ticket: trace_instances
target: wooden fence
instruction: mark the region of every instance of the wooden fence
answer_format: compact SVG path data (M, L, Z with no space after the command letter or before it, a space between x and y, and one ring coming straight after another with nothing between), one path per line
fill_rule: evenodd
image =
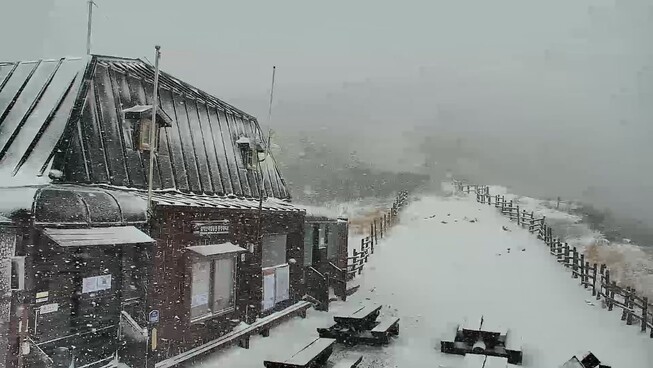
M408 202L408 193L404 191L398 193L390 209L378 217L372 220L369 227L369 235L361 239L360 245L359 249L354 248L351 255L347 259L347 267L342 269L331 263L336 278L336 282L345 284L349 281L353 280L356 276L361 274L365 265L374 251L375 246L387 235L391 227L397 223L399 212ZM358 289L358 286L347 290L346 294L350 295Z
M522 209L511 200L507 201L504 196L490 195L488 186L464 184L455 180L454 185L458 191L468 193L475 193L477 201L482 204L493 205L503 214L541 239L549 249L551 255L555 257L558 262L571 271L571 278L579 280L580 285L591 291L596 300L603 298L603 306L611 312L615 306L622 309L621 319L628 325L638 324L642 332L650 331L650 337L653 338L653 306L646 297L642 296L633 288L621 286L611 279L610 271L605 264L590 263L576 247L571 247L553 234L552 228L545 223L545 216L539 217Z

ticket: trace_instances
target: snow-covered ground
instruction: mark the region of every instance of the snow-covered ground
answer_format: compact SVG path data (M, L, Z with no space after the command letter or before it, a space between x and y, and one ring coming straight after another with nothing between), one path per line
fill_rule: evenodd
M439 339L465 316L484 316L485 320L508 327L512 336L520 335L523 341L524 367L545 368L559 367L573 355L592 350L603 362L615 367L642 368L653 367L653 341L633 326L625 326L620 320L619 312L604 310L548 253L548 249L530 234L510 222L492 207L476 203L473 198L452 196L447 198L425 197L414 202L404 210L401 222L377 248L360 278L361 290L344 303L334 302L329 313L310 311L307 319L296 318L272 330L270 337L253 339L249 350L233 347L209 357L194 367L262 367L263 359L281 356L298 349L317 336L316 328L330 325L333 315L360 303L383 303L382 314L401 317L401 331L399 337L386 347L357 347L346 351L340 348L331 356L336 359L345 354L359 353L364 355L363 367L429 367L452 368L464 366L462 357L439 353ZM511 231L501 230L506 225Z
M620 242L610 242L599 232L591 229L589 225L578 215L570 213L575 208L573 203L563 204L559 209L555 209L556 205L555 201L544 200L523 196L519 196L508 192L506 188L501 186L490 186L490 195L504 195L507 200L512 200L523 209L534 212L537 217L546 216L546 221L548 225L552 226L555 236L566 242L572 247L576 247L585 253L588 260L599 264L605 263L611 271L611 277L621 285L633 287L653 301L653 252L647 252L646 249L625 239Z

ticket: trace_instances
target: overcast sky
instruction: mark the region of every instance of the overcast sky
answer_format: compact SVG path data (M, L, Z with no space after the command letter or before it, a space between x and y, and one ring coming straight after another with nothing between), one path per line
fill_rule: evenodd
M355 139L366 159L391 169L410 165L412 138L429 133L445 139L462 139L475 147L482 168L485 160L501 167L507 183L544 194L576 197L589 193L599 193L597 201L623 212L632 211L653 220L653 185L651 179L653 96L653 7L648 0L455 0L397 1L367 0L328 1L96 0L93 47L95 53L152 59L154 44L162 44L162 66L165 70L252 113L265 124L271 65L279 67L273 124L281 130L294 127L330 136ZM27 59L85 54L86 0L5 0L0 19L0 59Z

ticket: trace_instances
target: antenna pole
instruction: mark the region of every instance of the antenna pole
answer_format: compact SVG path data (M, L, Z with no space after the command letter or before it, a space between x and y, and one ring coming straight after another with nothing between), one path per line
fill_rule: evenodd
M92 19L93 5L95 5L93 0L89 0L88 3L88 15L87 36L87 40L86 47L88 56L89 55L91 54L91 48L92 26Z
M159 68L160 48L158 44L155 48L155 66L154 85L152 107L152 119L150 125L149 148L150 155L149 162L148 187L148 214L152 215L152 192L154 164L154 159L156 152L156 146L155 148L156 140L157 124L156 120L157 116L158 98Z
M270 130L271 128L272 108L273 100L273 96L275 81L276 66L273 66L272 75L272 82L271 87L269 104L268 119L268 126Z
M268 116L268 122L269 128L267 142L264 147L265 151L264 159L262 160L258 159L258 152L257 155L258 172L260 178L258 194L259 194L259 200L257 221L256 236L256 243L262 245L262 212L263 208L264 188L264 177L261 165L261 161L266 159L270 148L271 124L272 111L273 95L275 78L276 66L273 66L272 77L272 83L271 87L270 96Z

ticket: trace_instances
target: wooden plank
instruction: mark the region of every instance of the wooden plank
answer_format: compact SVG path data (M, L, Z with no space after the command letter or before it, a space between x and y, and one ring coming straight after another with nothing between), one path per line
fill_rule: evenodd
M483 320L483 316L476 316L478 317L469 318L465 318L462 325L462 329L464 330L475 331L479 331L481 328Z
M393 317L391 318L385 318L376 326L371 330L372 334L379 333L387 333L389 329L390 329L397 324L400 320L401 319L397 317Z
M351 317L358 318L363 318L363 319L368 317L372 314L380 310L381 309L381 305L365 305L363 308L359 309L352 314Z
M464 362L464 367L467 368L483 368L485 363L486 356L485 355L481 355L473 354L469 353L471 354L465 354L463 362Z
M324 354L328 349L332 348L336 341L335 339L323 338L318 338L314 340L301 350L295 354L289 359L283 362L285 363L298 366L303 367L308 365L316 360Z
M347 358L339 361L331 368L354 368L358 366L362 361L363 356L359 356L358 358Z
M484 368L506 368L508 365L508 359L503 357L487 356L485 360L485 363Z

